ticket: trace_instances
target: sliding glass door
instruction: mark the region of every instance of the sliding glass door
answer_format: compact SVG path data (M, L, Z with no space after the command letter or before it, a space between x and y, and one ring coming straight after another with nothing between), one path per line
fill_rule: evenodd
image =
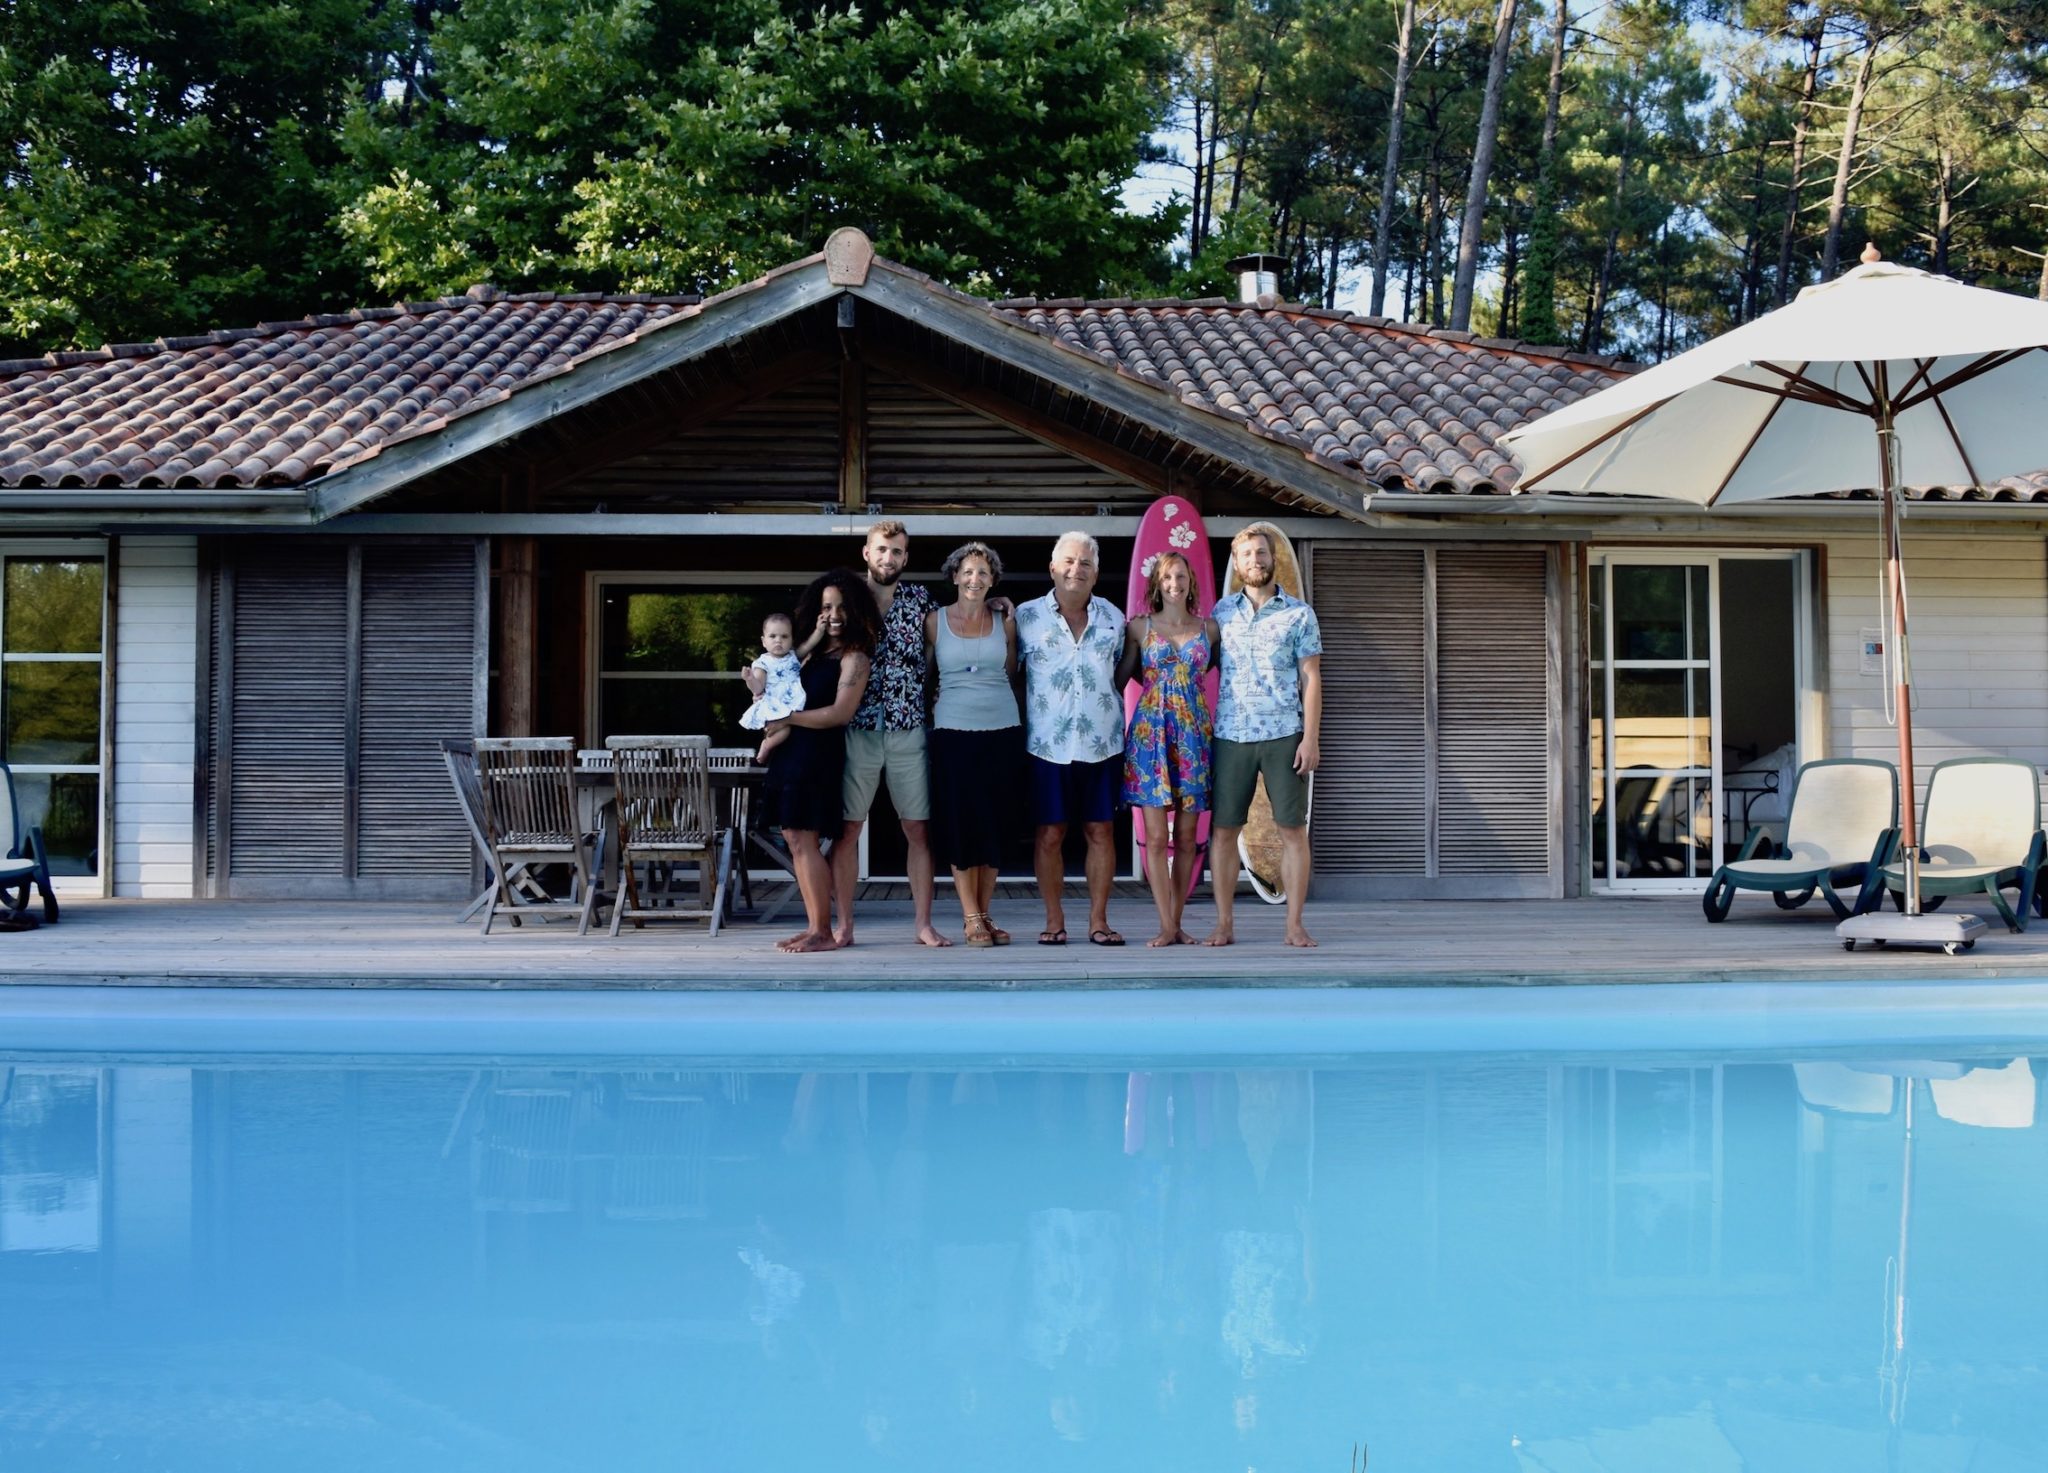
M1594 887L1614 891L1695 890L1738 851L1751 827L1781 820L1799 755L1805 617L1800 553L1673 552L1598 553L1590 563L1590 844Z

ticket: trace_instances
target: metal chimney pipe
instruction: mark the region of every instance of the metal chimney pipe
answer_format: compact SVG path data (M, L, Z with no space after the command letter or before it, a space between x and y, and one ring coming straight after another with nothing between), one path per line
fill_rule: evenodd
M1284 258L1270 254L1254 254L1236 258L1226 263L1226 270L1237 274L1239 283L1239 300L1244 304L1257 305L1262 297L1278 301L1280 274L1286 264Z

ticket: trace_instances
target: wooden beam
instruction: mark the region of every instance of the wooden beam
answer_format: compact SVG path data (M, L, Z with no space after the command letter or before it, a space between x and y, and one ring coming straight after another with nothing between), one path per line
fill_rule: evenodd
M499 670L497 731L503 736L533 736L537 712L538 652L538 541L533 535L514 535L495 538L498 550Z
M841 360L839 367L839 458L838 476L839 506L848 514L861 515L867 506L867 460L868 430L866 406L866 370L860 358L847 357Z

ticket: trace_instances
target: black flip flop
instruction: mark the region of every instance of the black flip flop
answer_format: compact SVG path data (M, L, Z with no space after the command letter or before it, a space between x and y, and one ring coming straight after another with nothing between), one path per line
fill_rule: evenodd
M1098 929L1090 932L1088 939L1091 944L1108 947L1121 947L1127 944L1123 936L1109 929Z
M1062 946L1068 943L1068 933L1065 927L1054 929L1042 930L1038 937L1038 944L1045 946Z

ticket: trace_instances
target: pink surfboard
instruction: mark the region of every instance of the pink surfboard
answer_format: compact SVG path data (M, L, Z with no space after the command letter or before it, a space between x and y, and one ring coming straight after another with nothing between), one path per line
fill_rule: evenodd
M1207 618L1217 598L1213 555L1203 521L1188 499L1169 495L1153 502L1141 520L1133 551L1127 585L1126 618L1149 615L1148 580L1151 559L1168 550L1187 556L1194 577L1196 613ZM1197 832L1197 860L1190 877L1190 895L1198 884L1210 829L1210 816L1206 811L1199 816ZM1220 678L1213 661L1204 679L1204 694L1209 710L1214 713ZM1141 682L1129 682L1125 694L1126 730L1139 700ZM1145 842L1142 819L1134 824L1142 874Z

